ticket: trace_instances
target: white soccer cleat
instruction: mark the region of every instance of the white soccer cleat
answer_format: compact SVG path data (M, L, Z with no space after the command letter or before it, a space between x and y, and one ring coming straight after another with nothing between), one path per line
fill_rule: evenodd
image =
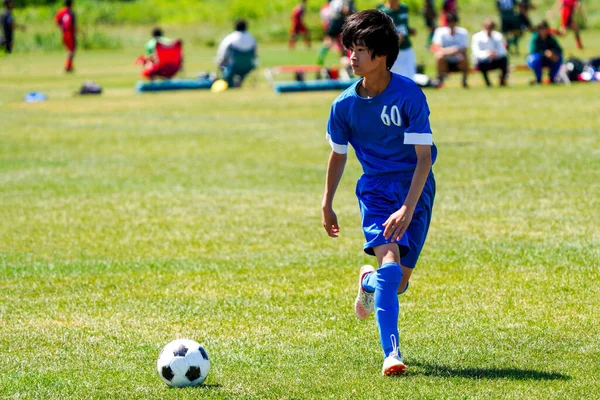
M362 286L362 281L365 275L375 271L374 267L370 265L364 265L360 270L359 274L358 293L354 304L355 308L355 312L358 319L363 320L367 318L374 310L374 293L369 293L365 292Z
M393 350L385 359L383 364L382 373L383 376L390 376L401 375L406 372L406 367L402 359L399 354L396 342L396 339L394 335L391 335Z
M406 371L406 367L401 358L396 354L390 354L384 361L382 371L383 376L403 375Z

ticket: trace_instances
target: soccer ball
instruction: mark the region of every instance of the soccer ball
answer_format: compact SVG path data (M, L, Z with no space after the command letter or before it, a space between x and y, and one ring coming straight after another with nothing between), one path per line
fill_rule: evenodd
M167 344L161 352L157 361L157 367L158 373L165 383L172 387L182 387L193 386L201 384L205 381L210 369L210 360L204 348L198 343L192 340L184 339L177 339Z

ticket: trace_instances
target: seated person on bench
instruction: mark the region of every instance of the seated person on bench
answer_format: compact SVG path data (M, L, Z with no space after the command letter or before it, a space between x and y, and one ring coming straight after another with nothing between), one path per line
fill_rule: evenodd
M497 69L501 70L500 81L500 86L506 86L506 80L508 72L508 63L506 45L502 34L495 30L495 25L491 18L485 18L483 25L483 29L477 33L473 35L471 43L472 47L472 55L477 69L482 73L485 83L488 87L492 86L488 76L488 72Z
M221 43L218 49L216 62L222 73L223 79L227 81L229 87L240 87L244 79L257 65L257 43L255 39L247 30L247 22L242 19L235 22L235 31L226 36Z
M155 28L152 33L152 38L147 43L145 47L146 55L138 58L138 62L144 65L142 72L143 76L149 79L162 78L170 79L181 69L183 60L182 55L182 44L180 40L174 41L164 37L161 28Z
M469 40L468 32L465 28L457 26L458 18L455 14L448 14L446 17L447 26L437 28L434 33L431 49L434 54L437 63L438 79L441 84L450 72L462 72L463 75L462 84L464 88L468 87L467 79L469 71L469 63L467 57L467 48Z

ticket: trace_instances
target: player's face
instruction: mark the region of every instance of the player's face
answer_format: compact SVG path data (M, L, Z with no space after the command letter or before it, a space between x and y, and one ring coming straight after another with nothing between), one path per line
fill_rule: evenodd
M361 76L365 76L381 67L381 63L385 68L385 56L376 56L372 59L371 52L368 48L362 45L355 45L350 49L351 53L350 60L351 66L355 75Z

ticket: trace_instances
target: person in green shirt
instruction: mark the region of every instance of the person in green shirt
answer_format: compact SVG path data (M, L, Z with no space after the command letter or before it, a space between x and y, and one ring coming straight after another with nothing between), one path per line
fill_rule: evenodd
M379 6L378 9L388 15L394 23L400 42L400 50L397 58L391 69L392 72L413 79L416 73L416 59L410 38L410 36L417 32L409 26L409 11L408 6L402 3L398 0L389 0Z
M534 72L536 79L533 83L541 84L542 80L542 69L545 67L549 68L549 74L550 82L554 84L562 63L562 49L554 36L550 34L548 22L542 21L537 27L531 38L530 49L530 53L527 58L527 64Z

